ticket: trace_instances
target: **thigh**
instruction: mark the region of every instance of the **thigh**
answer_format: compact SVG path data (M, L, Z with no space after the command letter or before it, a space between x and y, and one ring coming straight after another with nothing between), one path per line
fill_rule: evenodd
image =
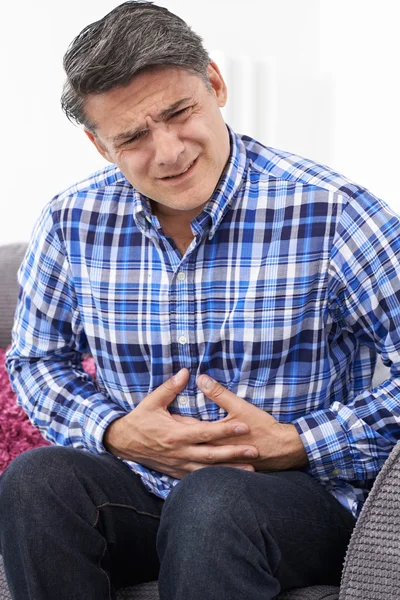
M17 457L0 478L0 503L4 519L0 519L1 529L20 532L21 536L33 534L35 538L34 543L36 548L42 544L44 553L49 552L49 543L46 537L48 530L58 531L61 537L83 555L89 551L95 539L89 532L96 529L105 541L107 550L102 558L102 566L109 572L116 587L157 578L159 565L156 549L156 538L163 501L147 491L138 475L134 473L120 460L109 454L98 455L75 449L54 446L32 450ZM32 531L32 522L36 524L36 532ZM15 522L21 525L16 531Z
M156 549L156 539L164 500L149 492L145 487L140 476L132 472L127 465L115 457L108 455L90 455L92 464L96 462L96 468L91 467L90 477L97 487L96 496L97 521L96 526L106 539L108 554L110 560L109 568L114 587L119 588L157 579L159 571L159 561ZM108 559L104 556L103 563Z
M344 558L351 534L355 524L355 518L320 484L306 473L297 471L287 471L272 473L256 473L254 486L259 491L254 493L261 520L265 514L268 526L272 527L274 536L281 552L281 559L276 575L283 590L293 587L303 587L320 584L339 585Z
M175 545L186 545L185 556L194 551L197 564L202 564L204 569L211 569L207 558L215 555L215 548L220 564L228 555L230 563L245 561L249 569L260 567L257 573L267 572L279 582L282 589L320 584L339 585L343 561L355 520L345 508L315 480L305 473L298 471L255 473L227 467L207 467L187 476L176 486L167 499L163 511L158 542L163 562L166 548L170 547L172 538Z

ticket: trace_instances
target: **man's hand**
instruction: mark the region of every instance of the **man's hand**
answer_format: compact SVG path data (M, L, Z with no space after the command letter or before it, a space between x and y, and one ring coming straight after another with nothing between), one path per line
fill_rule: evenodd
M188 369L183 369L142 400L136 408L125 416L114 421L107 429L104 438L104 444L108 451L115 455L141 464L147 467L178 478L184 477L187 473L209 465L223 464L255 471L251 464L258 454L257 449L249 443L241 444L240 439L249 432L249 427L244 423L233 418L214 422L205 422L193 419L190 425L176 420L168 411L168 406L187 383L189 376ZM228 442L224 443L225 438Z
M227 412L228 416L220 421L226 423L239 421L247 424L250 432L240 438L240 443L246 443L257 448L258 452L258 457L250 461L257 471L269 471L293 469L307 466L308 460L304 446L294 425L280 423L271 415L237 396L207 375L200 375L197 381L198 386L204 394ZM224 439L224 444L238 443L233 437ZM212 443L219 444L221 440L217 440Z

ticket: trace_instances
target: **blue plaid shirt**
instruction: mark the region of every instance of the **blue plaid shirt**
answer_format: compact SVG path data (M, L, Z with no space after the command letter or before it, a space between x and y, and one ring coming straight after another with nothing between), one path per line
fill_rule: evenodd
M196 388L196 376L206 372L241 397L285 423L294 423L308 453L310 473L356 516L377 474L400 434L400 221L388 206L367 191L325 167L291 154L265 147L248 137L231 133L231 153L225 172L204 211L192 223L194 239L182 258L171 239L165 237L147 199L137 192L113 164L54 198L43 210L19 274L21 291L7 367L20 404L48 441L104 454L103 435L110 422L132 410L149 393L184 366L190 370L189 384L171 405L171 411L203 420L219 420L226 414ZM164 499L177 480L126 460L150 491ZM377 351L392 369L391 378L375 389L370 388ZM81 367L82 353L92 353L97 367L97 386Z

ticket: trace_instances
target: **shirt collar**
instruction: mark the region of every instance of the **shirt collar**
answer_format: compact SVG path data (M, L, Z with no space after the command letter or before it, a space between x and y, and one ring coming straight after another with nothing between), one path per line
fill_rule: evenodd
M211 225L209 233L209 240L213 237L218 227L237 194L244 178L247 168L247 156L245 147L242 141L233 131L229 126L227 126L230 138L230 154L226 166L214 192L203 212L197 219L200 219L204 213L208 214L211 218Z
M247 156L245 147L242 140L237 136L229 126L227 126L230 139L230 154L226 165L222 175L208 203L202 212L192 223L193 229L205 229L210 220L209 239L213 237L220 223L233 201L240 187L246 172L246 166ZM139 228L143 232L147 232L151 223L157 229L161 227L157 218L152 214L150 202L148 198L140 193L135 189L133 189L134 195L133 212L135 220Z

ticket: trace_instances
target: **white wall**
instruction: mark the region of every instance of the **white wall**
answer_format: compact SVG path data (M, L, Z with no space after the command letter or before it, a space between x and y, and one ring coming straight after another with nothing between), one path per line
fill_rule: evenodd
M206 49L236 56L244 54L256 58L265 57L273 67L271 98L266 108L270 118L268 135L262 134L265 143L293 151L331 165L389 200L395 209L397 193L394 188L394 180L396 154L395 143L399 137L397 110L399 103L396 81L399 44L396 37L394 12L396 1L382 0L379 4L366 0L337 0L333 2L313 0L205 0L198 2L183 0L166 0L158 2L184 18L203 37ZM42 206L56 193L104 164L81 131L66 120L59 106L59 98L64 77L61 64L64 51L71 40L86 24L101 17L119 3L106 0L71 0L63 4L42 0L21 0L17 3L8 2L2 11L2 30L0 38L0 65L3 78L0 99L1 128L0 161L2 172L0 204L0 243L27 239ZM258 131L245 131L256 136Z
M363 185L388 202L400 214L400 194L398 182L400 153L399 149L400 133L400 57L399 6L397 0L335 0L335 2L321 1L320 53L322 74L333 82L334 128L331 166Z

